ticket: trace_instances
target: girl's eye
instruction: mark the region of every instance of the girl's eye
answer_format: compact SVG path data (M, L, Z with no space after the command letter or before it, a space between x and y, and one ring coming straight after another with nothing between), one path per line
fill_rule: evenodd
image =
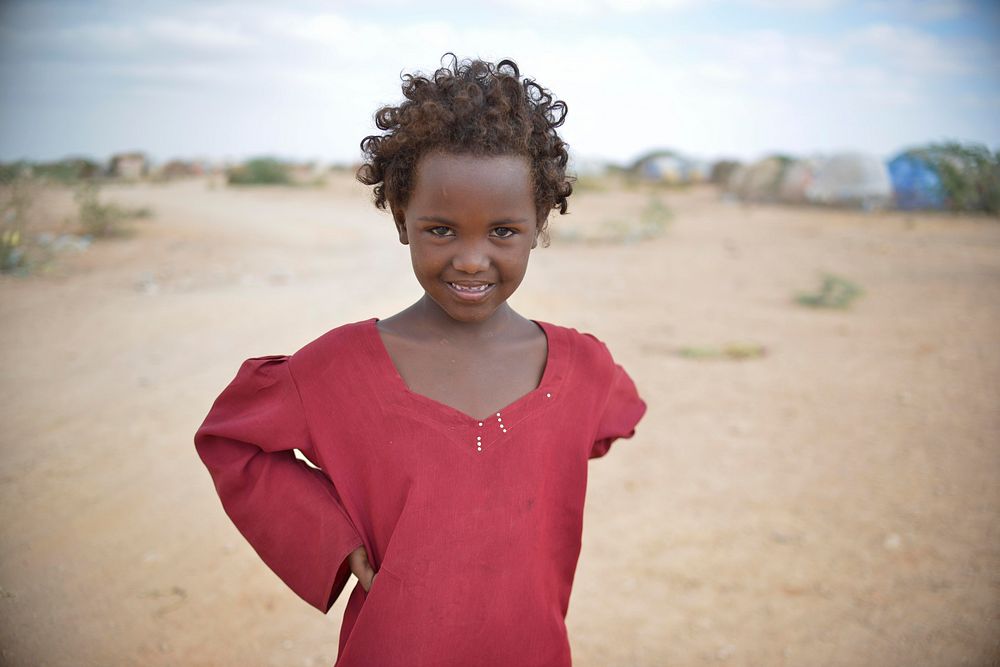
M435 226L427 231L434 236L443 237L452 235L451 229L445 226Z
M509 238L516 234L516 230L510 228L504 227L498 227L493 230L499 238Z

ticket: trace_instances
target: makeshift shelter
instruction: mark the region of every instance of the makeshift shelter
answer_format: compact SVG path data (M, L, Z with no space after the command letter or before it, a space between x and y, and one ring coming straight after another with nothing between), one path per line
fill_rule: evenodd
M711 182L724 187L728 186L731 176L741 164L737 161L733 160L719 160L711 166L709 179Z
M199 176L205 172L203 166L197 162L191 162L178 159L167 161L158 171L158 177L166 179L174 179Z
M873 155L855 152L837 154L826 161L818 168L814 181L807 189L807 198L813 203L849 206L859 206L865 209L880 208L891 204L893 197L892 186L887 168L881 160Z
M748 174L749 174L749 166L740 164L737 164L728 175L724 184L724 190L727 195L731 196L739 197Z
M638 173L645 179L665 182L675 184L684 182L685 165L683 160L678 155L660 155L649 158L638 165Z
M698 162L672 151L667 150L652 152L638 159L630 169L631 173L645 180L661 182L675 185L696 182L701 182L707 179L709 169L705 163Z
M795 204L807 203L807 192L814 180L817 167L816 161L810 160L793 160L786 167L782 175L778 188L777 197L781 202Z
M893 187L896 207L904 210L931 209L939 210L946 206L947 200L945 189L939 171L930 159L912 151L904 151L888 162L888 169Z
M746 201L763 202L777 201L779 189L784 172L791 160L783 156L771 156L754 163L747 170L742 179L737 193L740 198Z
M110 160L108 171L110 176L127 180L139 180L145 177L148 169L147 161L145 155L139 152L131 152L129 153L122 153L113 155Z
M686 182L691 183L705 183L711 180L712 167L710 163L703 160L693 159L688 162L686 172Z

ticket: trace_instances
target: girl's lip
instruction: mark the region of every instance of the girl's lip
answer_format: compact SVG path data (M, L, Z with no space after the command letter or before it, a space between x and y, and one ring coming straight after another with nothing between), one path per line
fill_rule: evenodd
M461 300L468 302L476 302L484 300L491 292L495 287L495 283L490 283L484 290L474 292L458 290L452 284L446 282L451 293Z

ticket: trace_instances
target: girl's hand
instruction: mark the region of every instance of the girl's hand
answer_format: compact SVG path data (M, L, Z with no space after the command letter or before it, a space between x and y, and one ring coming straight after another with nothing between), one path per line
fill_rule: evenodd
M369 591L376 575L377 574L371 566L369 562L367 552L363 545L354 550L348 557L348 564L351 571L358 579L366 593Z

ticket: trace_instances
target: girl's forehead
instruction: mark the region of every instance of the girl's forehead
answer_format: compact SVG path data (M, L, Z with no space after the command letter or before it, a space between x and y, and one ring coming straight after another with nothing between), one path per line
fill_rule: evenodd
M518 180L530 176L530 163L527 157L514 154L490 155L480 155L439 151L434 151L423 155L417 163L416 172L417 178L453 178L489 175L499 178L508 178Z
M507 200L526 200L528 204L533 204L530 164L527 157L516 155L482 156L476 155L436 152L425 155L418 163L409 204L433 202L437 204L468 196L480 197L483 203L500 198Z

